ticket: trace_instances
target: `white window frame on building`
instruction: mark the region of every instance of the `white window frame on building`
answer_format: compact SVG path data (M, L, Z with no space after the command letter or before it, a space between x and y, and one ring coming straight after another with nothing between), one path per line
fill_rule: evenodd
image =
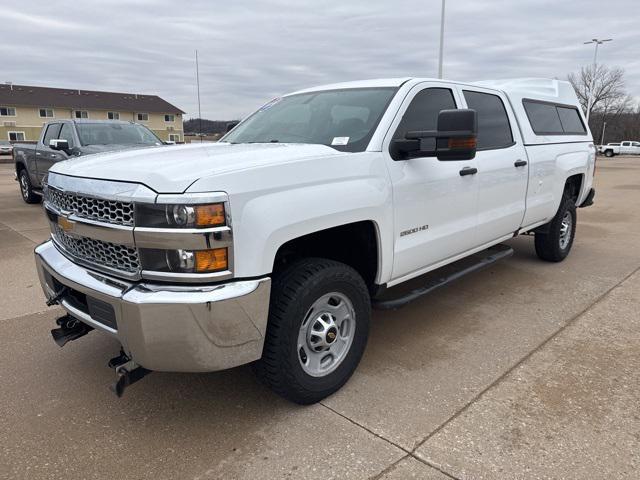
M0 116L5 117L15 117L16 115L16 111L15 107L10 107L0 106Z
M7 135L8 135L8 140L11 141L25 141L25 132L23 131L9 131ZM12 134L15 138L11 138Z
M179 142L181 141L181 137L180 134L169 134L168 136L168 140L171 141L175 142Z
M89 112L84 110L75 110L74 113L74 118L77 119L88 119L89 117Z
M147 113L137 113L136 115L137 121L149 121L149 114Z
M167 123L174 123L175 121L175 115L173 114L165 114L164 117L164 121Z
M40 108L39 109L39 114L40 118L55 118L55 113L53 108L42 107ZM43 114L44 111L44 116Z
M118 112L110 111L107 116L109 120L120 120L120 113Z

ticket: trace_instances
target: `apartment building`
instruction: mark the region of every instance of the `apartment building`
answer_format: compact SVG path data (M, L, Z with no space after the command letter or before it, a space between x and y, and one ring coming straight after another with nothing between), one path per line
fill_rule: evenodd
M133 121L147 126L163 141L184 142L183 119L183 111L158 96L135 94L54 88L7 84L0 84L0 139L14 142L25 141L37 141L43 124L54 119L73 119L120 120Z

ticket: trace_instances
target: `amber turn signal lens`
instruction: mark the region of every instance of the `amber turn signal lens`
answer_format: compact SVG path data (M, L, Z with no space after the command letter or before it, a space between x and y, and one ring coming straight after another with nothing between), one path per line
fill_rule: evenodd
M195 271L199 273L203 273L224 270L228 270L228 263L227 248L216 248L218 249L203 250L195 251Z
M195 224L199 227L213 227L225 225L225 213L224 204L218 203L219 204L201 205L195 206L196 219Z
M468 137L466 138L449 138L448 147L451 149L463 149L476 148L477 143L477 139L474 137Z

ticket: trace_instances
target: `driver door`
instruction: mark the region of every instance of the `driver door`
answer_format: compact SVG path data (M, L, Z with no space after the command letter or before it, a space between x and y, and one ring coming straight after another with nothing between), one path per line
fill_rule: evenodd
M57 162L68 158L64 152L54 150L49 147L50 140L59 139L60 131L63 125L59 123L53 123L48 125L41 144L38 145L36 153L36 167L38 174L38 179L39 185L42 185L44 177L53 164Z
M390 140L404 137L406 132L420 130L436 130L438 114L441 110L458 108L462 103L456 88L442 83L422 83L413 88L408 94L383 143L383 151L389 168L393 189L394 215L394 261L391 284L416 276L445 263L450 259L473 248L476 244L475 235L477 224L477 205L478 186L475 174L465 174L473 171L476 166L476 160L441 161L434 157L414 158L407 160L394 160L389 150Z

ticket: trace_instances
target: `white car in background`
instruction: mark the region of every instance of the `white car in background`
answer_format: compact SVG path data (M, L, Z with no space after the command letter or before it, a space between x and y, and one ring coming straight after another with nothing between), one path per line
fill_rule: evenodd
M636 141L624 141L622 142L610 143L606 145L602 145L598 147L598 151L603 154L607 157L612 157L615 155L640 155L640 142Z
M6 141L0 140L0 155L11 155L13 152L13 148L12 144L8 141Z

